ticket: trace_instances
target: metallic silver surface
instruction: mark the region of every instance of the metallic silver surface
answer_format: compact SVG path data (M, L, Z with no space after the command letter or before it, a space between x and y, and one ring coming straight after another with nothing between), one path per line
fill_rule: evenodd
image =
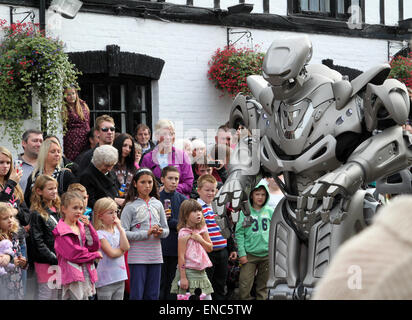
M309 38L305 36L298 39L281 39L273 42L264 60L263 77L258 75L248 77L247 82L253 93L253 97L246 97L240 94L235 98L232 106L229 123L232 127L241 120L255 133L250 137L242 139L235 150L228 178L216 196L217 209L220 213L229 201L235 210L240 210L248 198L249 192L260 180L263 174L269 174L276 178L283 173L284 183L279 184L285 196L274 212L271 223L269 245L270 276L267 284L270 299L310 299L317 281L321 278L337 250L342 243L369 224L377 208L377 203L372 196L362 189L362 185L394 173L410 165L412 161L412 137L399 126L410 111L405 86L396 80L385 80L390 70L388 65L378 66L362 74L351 82L347 81L338 73L322 65L307 65L313 52Z

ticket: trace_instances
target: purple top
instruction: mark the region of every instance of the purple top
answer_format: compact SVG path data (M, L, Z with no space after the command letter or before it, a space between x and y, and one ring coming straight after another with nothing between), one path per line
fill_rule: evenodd
M172 152L168 154L168 165L173 166L177 168L180 174L179 180L179 184L176 191L183 194L189 198L193 186L193 182L194 178L189 158L185 152L174 147L172 147ZM157 159L158 147L155 147L152 151L144 155L143 159L140 165L141 168L144 167L151 169L156 178L160 179L162 170L160 167Z
M70 160L74 161L77 156L87 148L88 140L87 135L90 130L90 126L89 122L90 118L90 114L86 108L86 103L82 100L80 100L85 120L82 120L78 114L74 110L74 109L69 107L67 108L68 114L66 125L67 125L67 131L63 138L64 155Z

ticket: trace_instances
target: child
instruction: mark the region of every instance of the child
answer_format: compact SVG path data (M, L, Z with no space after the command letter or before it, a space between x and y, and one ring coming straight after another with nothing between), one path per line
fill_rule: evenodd
M17 233L19 229L18 221L15 217L10 205L0 202L0 240L7 240L11 242L13 254L0 254L0 266L6 269L7 273L0 276L0 300L22 300L24 297L24 292L22 276L22 268L27 268L27 260L22 255Z
M213 251L209 253L209 257L212 262L213 266L206 270L208 277L212 284L214 292L211 297L215 300L225 300L225 287L228 270L228 259L234 260L237 256L235 246L233 239L230 235L230 230L226 240L222 233L229 230L221 230L221 229L216 220L218 217L213 211L211 205L216 193L217 181L212 175L206 174L199 178L197 183L198 187L197 191L199 195L199 199L197 201L201 204L209 235L213 245Z
M94 206L94 217L93 224L99 237L103 255L103 259L99 263L97 268L98 280L96 284L96 288L98 300L123 300L125 285L125 281L127 278L127 274L123 255L130 247L124 230L121 226L119 218L117 216L118 207L115 201L108 197L97 200Z
M135 160L134 164L137 170L138 169L140 168L139 164L142 157L142 148L140 144L139 143L135 143Z
M62 216L53 232L55 239L55 249L61 273L62 295L62 300L87 300L95 294L95 288L94 284L97 280L97 273L93 263L94 259L101 259L103 256L99 250L100 244L97 233L89 222L88 218L83 216L84 208L84 199L79 193L72 191L63 194L61 201L61 214Z
M85 210L84 215L90 220L88 221L93 221L93 212L91 208L87 206L89 196L86 189L82 184L78 183L74 183L70 184L67 190L68 191L75 191L81 194L84 200L84 204Z
M193 296L196 289L200 289L206 295L205 300L212 300L210 295L213 291L212 285L207 276L205 269L212 266L212 264L207 253L213 251L213 245L208 233L201 206L195 199L190 199L183 202L180 208L178 230L179 230L178 247L178 268L174 279L172 285L171 293L185 294L188 289Z
M3 239L5 240L0 240L0 255L8 255L11 257L15 256L14 255L14 251L13 253L12 246L13 246L11 241L7 239ZM0 266L0 276L7 274L5 267Z
M60 203L60 199L58 195L58 183L53 177L46 175L40 175L36 180L31 198L31 215L30 228L29 232L32 246L31 257L31 261L34 262L34 266L37 277L38 287L38 300L58 300L58 289L51 288L48 284L51 274L50 266L57 265L58 263L54 247L54 237L52 233L57 224L59 219Z
M253 219L251 225L243 224L246 215L241 211L238 223L236 225L236 237L238 248L238 253L241 266L239 278L239 295L241 300L248 300L252 299L250 292L252 288L257 268L256 285L256 299L261 300L267 300L267 295L266 284L268 279L269 271L268 246L269 240L269 233L271 220L274 209L267 205L269 198L268 186L264 183L259 183L252 191L249 197L250 217Z
M175 274L178 261L178 237L177 228L180 206L183 201L187 199L184 195L176 191L179 181L179 176L180 174L177 168L173 166L168 166L162 169L161 181L164 187L164 188L160 193L160 200L164 205L169 231L169 236L161 240L162 247L163 261L161 272L160 300L176 300L176 297L170 294L171 284ZM169 209L165 208L169 204Z
M158 190L155 178L151 170L146 168L139 168L135 174L125 199L125 205L121 214L121 223L126 232L127 237L130 242L130 249L128 255L128 261L130 273L130 300L156 300L159 298L161 266L163 262L160 238L167 238L169 231L163 206L159 199Z

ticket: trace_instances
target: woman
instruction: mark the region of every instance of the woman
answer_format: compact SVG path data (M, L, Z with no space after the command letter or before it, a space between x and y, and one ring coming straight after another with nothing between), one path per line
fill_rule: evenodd
M135 144L131 135L124 133L116 137L114 141L113 146L117 149L118 153L118 161L116 165L112 169L117 178L118 182L121 187L121 191L123 194L119 193L119 197L124 198L127 191L131 182L136 171L135 162Z
M88 133L90 130L90 126L89 122L90 118L90 112L88 106L83 100L79 99L78 93L75 87L67 87L64 92L64 96L63 117L67 131L63 139L63 143L65 155L69 160L74 161L78 155L86 149L88 144Z
M94 150L91 162L87 168L80 174L80 182L87 190L89 196L88 201L88 207L93 208L96 201L101 198L108 197L114 199L119 206L123 204L124 199L118 197L119 184L113 172L111 171L118 160L118 153L117 149L109 145L103 145L98 147Z
M8 149L0 146L0 202L4 202L10 204L17 213L16 217L19 222L20 227L17 234L19 239L20 246L23 256L27 259L26 237L29 227L30 212L24 201L23 193L19 183L23 173L22 171L14 167L12 155ZM23 279L23 287L25 287L26 281L26 270L24 270L22 275Z
M66 193L68 187L71 183L75 182L76 178L70 170L61 167L62 157L62 149L57 139L50 138L52 139L47 139L42 143L37 160L36 166L32 173L28 178L27 185L24 196L25 202L29 208L31 203L30 200L33 186L36 180L37 176L44 174L54 177L58 182L58 192L60 197L65 191Z
M178 188L177 186L177 191L189 197L192 189L194 179L189 156L182 150L178 150L173 146L175 139L175 129L173 123L169 120L159 120L155 127L155 136L159 144L151 151L144 155L140 167L146 167L151 169L156 178L160 180L162 169L169 165L174 166L178 169L180 174Z

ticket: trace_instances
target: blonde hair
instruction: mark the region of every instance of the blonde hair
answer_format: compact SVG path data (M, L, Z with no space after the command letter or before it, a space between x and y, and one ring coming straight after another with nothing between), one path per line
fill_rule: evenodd
M42 196L38 195L36 190L39 189L43 191L46 186L47 182L54 182L58 189L58 184L57 180L52 177L48 175L41 175L37 177L37 178L33 188L33 192L30 199L31 203L30 210L34 211L34 210L38 212L44 219L46 222L49 218L49 215L44 206L45 205ZM56 208L58 215L60 211L60 199L58 195L56 195L56 199L52 201L52 206Z
M9 239L9 241L12 237L12 233L17 233L19 228L19 224L17 219L14 216L12 219L12 226L10 230L4 230L0 229L0 240ZM8 214L12 214L12 210L11 206L6 203L2 202L0 202L0 220L4 215Z
M83 112L82 103L88 113L90 111L87 105L84 101L79 98L78 91L75 87L69 87L65 88L64 93L65 94L67 90L74 90L76 94L76 98L74 110L76 114L80 117L80 119L84 121L85 120L85 116ZM64 99L65 108L63 108L63 116L66 123L68 116L68 110L69 106L65 98Z
M84 204L84 200L82 196L79 192L75 191L69 191L65 193L64 193L61 198L61 207L64 207L67 208L73 200L80 200L81 204ZM65 214L61 208L61 215L65 220Z
M96 201L93 210L93 225L96 230L99 230L104 229L104 225L102 221L99 216L106 211L111 209L117 211L118 208L116 203L112 198L108 197L104 197Z
M67 190L68 191L72 191L87 192L86 188L81 184L79 183L73 183L71 184L70 184Z
M211 183L215 185L215 186L217 185L217 181L214 176L213 176L209 174L205 174L205 175L200 176L197 181L197 188L199 189L203 187L206 182Z
M161 119L156 123L155 128L155 134L158 135L158 131L161 129L169 129L173 135L174 133L175 135L175 128L173 122L169 120L165 119Z
M202 206L196 200L192 199L187 199L189 200L184 200L181 204L179 212L179 218L177 228L178 231L183 228L187 226L187 222L191 213L194 212L199 211L203 212L202 211ZM195 225L195 229L201 229L205 224L205 220L202 212L202 218L200 222L199 223Z
M61 145L57 139L46 139L41 145L37 159L36 165L33 171L32 175L32 179L33 181L38 171L41 174L43 174L45 164L49 150L52 144L59 146L61 152L62 150ZM56 167L60 170L61 168L60 163L61 161L60 160ZM59 156L62 157L62 154Z
M5 184L8 181L12 171L14 170L14 165L12 155L9 150L4 147L0 146L0 153L4 154L6 156L10 159L10 168L7 174L5 175L4 180ZM14 194L16 198L22 201L24 196L23 193L23 192L19 184L17 183L16 187L14 189Z

